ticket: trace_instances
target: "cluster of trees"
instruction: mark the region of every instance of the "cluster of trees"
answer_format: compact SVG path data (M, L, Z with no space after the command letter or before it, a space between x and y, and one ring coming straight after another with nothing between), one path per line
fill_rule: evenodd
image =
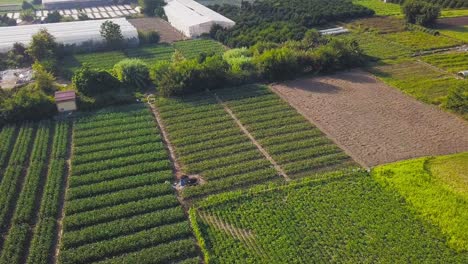
M441 14L441 8L437 5L432 4L421 0L406 0L402 7L403 13L405 14L405 18L408 23L415 24L423 26L430 26L435 24L436 20Z
M221 6L217 5L210 7L214 10L236 21L236 26L228 30L216 26L210 33L211 37L231 47L236 47L251 46L259 41L269 41L279 43L289 40L299 40L303 38L306 31L313 26L322 25L331 22L345 20L360 17L373 15L374 11L359 5L354 5L351 1L343 0L291 0L287 1L277 0L263 0L265 1L243 2L241 7L226 5Z
M423 0L424 2L434 4L444 8L464 8L468 7L468 1L464 0ZM392 3L401 4L405 3L406 0L387 0L387 2Z
M2 14L4 15L0 15L0 27L7 26L15 26L17 24L16 20L8 17L7 14Z
M148 16L155 16L164 17L165 13L163 7L165 5L165 1L163 0L138 0L139 5L141 8L142 13Z
M452 110L453 111L464 115L468 115L468 82L462 82L457 86L450 90L447 97L447 101L445 103L445 107Z

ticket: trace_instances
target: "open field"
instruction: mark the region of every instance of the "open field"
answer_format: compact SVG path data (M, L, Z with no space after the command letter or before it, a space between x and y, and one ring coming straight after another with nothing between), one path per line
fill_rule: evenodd
M141 59L150 65L160 60L167 60L171 58L175 50L179 50L187 59L196 58L201 53L219 53L225 50L223 45L217 42L210 40L192 40L177 42L171 45L166 44L148 45L122 51L101 52L80 54L65 57L62 62L63 66L62 71L66 76L70 76L85 63L89 64L91 67L109 70L117 63L123 59L128 58L136 58Z
M382 37L381 35L369 32L367 33L355 33L339 36L339 38L346 39L352 39L356 40L362 49L365 55L372 57L375 60L382 60L395 59L404 57L407 58L414 52L409 48L401 44L396 43L388 40Z
M157 31L160 35L160 43L171 43L177 41L181 41L187 38L168 23L168 22L160 18L148 17L143 18L138 18L128 19L128 21L140 31L145 32Z
M279 85L274 85L272 88L346 150L352 157L363 165L370 166L421 156L448 154L468 150L468 126L465 121L419 102L380 82L370 75L360 71L353 71L325 77L298 80Z
M389 40L402 45L406 46L415 52L420 51L431 50L452 47L461 45L463 42L458 40L441 35L439 36L434 36L423 32L415 31L404 31L406 32L401 32L389 34L384 35L383 37Z
M421 59L426 62L452 73L456 73L464 70L468 70L468 52L456 52L452 53L448 53L436 54L427 56L423 56Z
M468 257L466 253L458 254L447 245L444 237L440 230L415 216L412 211L407 209L405 203L393 192L385 191L367 174L355 173L341 178L292 184L276 188L272 187L264 191L240 193L216 196L201 202L192 218L196 220L211 263L234 263L241 258L247 263L403 263L409 261L417 263L463 263Z
M437 27L440 32L448 36L459 39L465 42L466 43L468 43L468 15L464 17L453 18L439 19L437 22Z
M449 9L447 10L442 10L441 15L440 17L443 18L462 17L464 17L468 16L468 9Z
M401 8L401 6L397 4L389 3L384 3L383 1L379 0L353 0L352 2L355 4L364 6L375 11L375 14L381 16L389 16L402 15Z
M449 90L465 81L459 80L453 75L435 67L413 60L402 60L398 61L388 62L382 65L370 68L369 71L388 84L417 99L430 104L441 106L445 100Z
M375 179L383 185L400 193L414 210L417 213L439 227L447 238L449 245L457 251L468 251L468 222L465 220L468 219L468 153L447 156L433 157L427 157L380 166L375 168L372 173Z
M267 181L282 181L307 176L313 176L320 172L346 169L354 165L350 158L337 147L316 128L269 90L261 86L247 86L231 90L215 91L224 102L222 106L211 93L203 93L185 97L181 99L159 99L156 104L168 134L185 174L199 175L207 182L199 186L184 189L183 196L187 198L197 197L233 189L250 186ZM246 131L242 130L241 125Z

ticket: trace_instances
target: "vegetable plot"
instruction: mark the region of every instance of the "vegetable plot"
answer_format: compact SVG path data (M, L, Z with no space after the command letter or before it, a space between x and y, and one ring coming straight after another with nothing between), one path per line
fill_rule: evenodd
M72 172L66 197L65 216L63 225L64 233L61 243L60 263L89 263L102 261L106 263L146 263L156 258L162 262L194 261L198 259L194 241L189 224L182 209L177 200L170 182L173 180L171 165L150 111L141 105L133 105L119 108L109 108L79 119L75 124L74 135L74 154L72 160Z
M182 99L169 99L159 98L157 106L171 141L174 146L179 160L183 167L183 172L190 174L199 174L207 182L201 185L184 189L183 196L187 198L191 198L242 187L244 187L274 179L282 180L271 164L260 152L251 141L239 128L234 121L211 94L201 93L201 94L189 96Z
M312 175L323 172L349 168L357 165L345 153L320 131L275 94L270 91L267 87L258 85L251 85L230 89L225 89L216 91L223 101L226 101L228 106L247 129L283 169L290 178L295 178Z

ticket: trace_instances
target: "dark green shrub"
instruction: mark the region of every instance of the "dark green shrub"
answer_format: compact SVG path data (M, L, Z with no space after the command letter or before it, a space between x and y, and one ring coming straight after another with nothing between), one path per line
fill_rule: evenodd
M104 70L92 69L86 64L76 72L72 79L72 82L75 88L81 93L88 96L93 96L108 92L113 91L117 92L120 87L120 83L118 79L113 76L108 72Z
M158 32L154 31L147 32L139 31L138 31L138 35L140 42L140 44L155 44L159 43L160 39L160 35Z
M439 6L419 0L408 0L403 4L402 9L405 16L406 21L409 23L425 26L433 25L438 17L440 16L441 10Z
M143 91L147 89L151 82L150 79L148 66L142 61L138 59L126 59L121 61L114 66L113 70L116 76L123 84L126 88L135 91Z
M468 83L464 82L450 90L448 94L447 99L445 106L449 109L462 114L467 114L468 112Z

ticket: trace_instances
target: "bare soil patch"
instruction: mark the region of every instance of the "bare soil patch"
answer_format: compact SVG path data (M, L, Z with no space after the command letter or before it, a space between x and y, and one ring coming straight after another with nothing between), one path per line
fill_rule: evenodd
M127 20L140 31L146 32L155 31L159 32L161 38L160 42L170 43L186 39L186 38L182 33L178 31L171 25L166 21L162 19L158 18L137 18Z
M461 26L467 26L468 24L468 16L463 17L447 18L437 20L437 26L440 28L447 28Z
M356 70L329 76L296 80L283 84L273 85L272 89L307 118L321 129L359 163L365 166L373 166L416 157L436 155L442 155L468 151L468 123L457 116L444 112L435 107L422 103L379 81L373 76L360 70Z

